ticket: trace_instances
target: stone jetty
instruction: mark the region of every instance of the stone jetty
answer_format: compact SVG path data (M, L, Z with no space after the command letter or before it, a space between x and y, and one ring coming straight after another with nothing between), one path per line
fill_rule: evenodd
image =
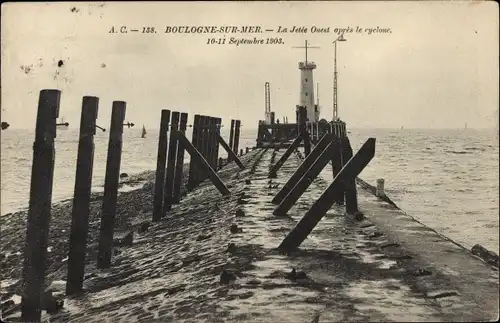
M217 173L232 194L222 196L207 179L185 196L161 221L151 223L153 194L152 184L147 183L142 189L118 194L118 214L128 214L125 223L117 223L112 265L105 269L97 269L95 264L99 209L91 204L89 238L83 293L64 297L68 232L60 228L69 227L71 203L55 205L49 238L51 242L47 280L55 298L63 299L64 305L56 311L42 311L42 321L59 322L308 322L379 321L491 321L498 318L498 270L467 250L419 223L392 204L378 198L362 186L358 186L359 208L366 217L361 222L345 214L345 207L334 205L297 250L285 253L277 249L280 243L328 186L324 179L318 177L285 216L274 216L272 199L303 160L293 153L279 171L276 178L269 179L267 175L271 165L282 156L285 150L255 149L240 158L245 170L232 161ZM25 213L19 212L2 218L2 283L2 303L10 302L3 311L4 321L20 321L19 292ZM97 205L102 197L93 194L93 203Z

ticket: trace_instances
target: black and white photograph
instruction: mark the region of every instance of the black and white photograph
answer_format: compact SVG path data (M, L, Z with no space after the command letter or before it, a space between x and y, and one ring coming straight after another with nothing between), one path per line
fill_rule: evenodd
M330 322L488 322L499 321L499 7L496 1L177 1L83 2L6 2L1 4L0 285L1 322L247 322L325 323Z

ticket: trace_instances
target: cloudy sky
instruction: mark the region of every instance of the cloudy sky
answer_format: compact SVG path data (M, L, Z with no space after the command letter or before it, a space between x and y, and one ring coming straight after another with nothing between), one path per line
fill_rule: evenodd
M38 96L40 89L56 88L62 90L61 115L76 127L79 123L82 96L88 95L100 97L98 124L109 126L112 100L127 101L126 119L150 127L158 127L161 108L189 112L191 121L195 113L219 116L226 120L239 117L246 124L254 124L264 117L264 82L271 82L271 106L278 116L294 119L295 105L299 103L300 74L297 63L304 58L304 50L292 47L303 45L305 40L318 48L309 50L309 59L317 63L313 82L319 82L319 97L323 117L330 120L332 113L333 50L332 41L336 39L335 28L353 28L344 34L347 40L338 46L339 86L339 115L350 127L413 128L461 128L467 121L469 128L492 127L496 122L496 110L499 104L498 83L498 8L495 2L352 2L257 3L234 2L124 3L2 3L1 37L2 63L1 70L2 120L10 122L12 128L34 128ZM275 30L279 27L303 26L309 30L303 34L278 34L274 31L257 34L226 34L226 45L206 45L209 37L221 38L225 35L193 34L165 34L165 27L178 25L255 26ZM228 43L230 38L282 38L283 44L236 46ZM122 25L130 29L155 26L157 34L127 33L108 33L113 26L118 30ZM329 33L311 33L312 26L331 29ZM390 33L368 33L368 29L390 29ZM57 67L58 60L64 60L64 66ZM355 32L358 26L363 32Z

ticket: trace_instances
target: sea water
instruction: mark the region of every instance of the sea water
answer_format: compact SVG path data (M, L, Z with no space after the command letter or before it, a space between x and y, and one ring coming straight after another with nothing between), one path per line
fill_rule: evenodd
M361 178L375 185L378 178L385 178L386 194L403 210L428 226L469 248L475 244L479 244L498 253L499 249L499 154L498 133L494 130L419 130L351 129L350 138L355 153L370 136L377 139L375 157L361 174ZM1 132L1 215L28 207L34 131L9 128ZM141 138L141 128L124 129L121 171L130 174L156 169L158 129L147 129L146 138ZM73 196L78 142L78 129L57 132L53 196L53 202ZM109 133L98 132L95 137L95 153L93 177L93 191L101 190L104 181ZM239 148L255 146L256 130L242 129ZM228 129L223 129L222 137L229 138ZM191 139L191 133L188 128L187 136ZM225 156L221 147L221 156ZM186 153L186 161L190 158Z

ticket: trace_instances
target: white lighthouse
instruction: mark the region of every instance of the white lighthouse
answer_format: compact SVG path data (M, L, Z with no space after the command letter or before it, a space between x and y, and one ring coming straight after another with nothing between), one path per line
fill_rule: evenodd
M316 63L307 61L307 48L320 48L318 47L313 47L309 46L306 39L304 47L296 47L299 48L305 48L306 52L305 61L299 62L298 67L301 71L300 88L300 105L306 107L307 115L307 122L319 122L319 107L315 103L314 98L315 96L314 89L313 70L316 69Z

